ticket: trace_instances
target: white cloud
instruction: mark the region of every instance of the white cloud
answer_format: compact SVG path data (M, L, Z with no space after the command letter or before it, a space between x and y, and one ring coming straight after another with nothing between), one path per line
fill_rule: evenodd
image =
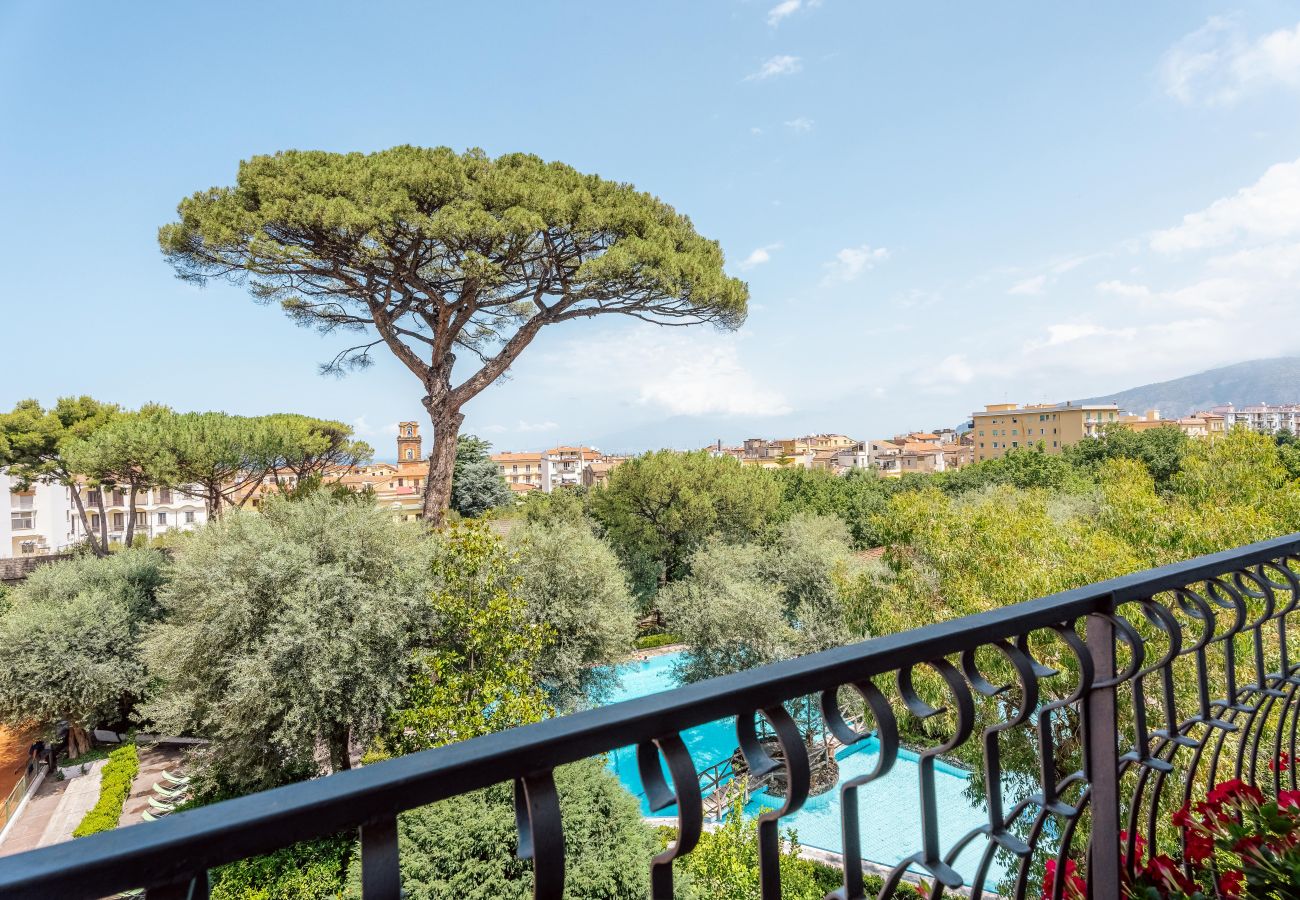
M888 250L882 247L874 248L867 243L857 247L844 248L837 252L835 260L825 265L827 273L823 281L823 285L853 281L865 271L890 258Z
M747 270L766 263L770 261L772 252L781 248L781 242L776 242L755 249L743 260L739 263L739 267L743 270Z
M1136 328L1132 327L1113 329L1089 323L1059 323L1047 327L1048 336L1045 341L1029 342L1026 346L1027 350L1037 347L1051 347L1069 343L1086 338L1103 337L1110 339L1132 340L1136 335Z
M746 76L746 81L765 80L775 77L795 74L801 70L802 64L799 57L791 55L776 55L765 61L758 71Z
M1096 285L1098 291L1118 296L1135 299L1149 298L1153 292L1145 285L1128 283L1118 280L1107 280Z
M812 130L814 123L812 119L804 117L798 117L794 119L785 121L784 126L795 133L806 133Z
M1258 181L1229 197L1221 198L1203 210L1185 215L1178 226L1157 232L1151 237L1150 247L1158 252L1169 253L1225 245L1241 237L1275 239L1300 235L1300 160L1272 165Z
M783 2L779 3L768 11L767 18L768 25L773 26L778 25L780 21L798 11L802 5L801 0L783 0Z
M396 421L380 426L372 426L365 415L361 415L352 420L351 425L355 435L364 439L373 439L385 437L396 437L398 433L398 425Z
M590 340L570 342L542 359L546 367L543 384L568 385L585 380L585 388L593 395L603 395L621 402L633 397L633 403L662 414L678 416L777 416L792 412L792 407L783 393L764 384L744 366L739 350L743 336L672 333L658 333L649 325L621 336L594 343ZM591 372L600 372L600 379L590 379Z
M1204 103L1211 105L1232 104L1250 92L1274 86L1300 90L1300 24L1271 32L1252 40L1244 32L1236 18L1215 16L1198 30L1187 35L1165 53L1160 65L1160 77L1167 93L1184 104Z
M1043 275L1040 275L1025 279L1011 286L1008 290L1008 294L1019 295L1038 295L1042 293L1047 281L1047 276Z

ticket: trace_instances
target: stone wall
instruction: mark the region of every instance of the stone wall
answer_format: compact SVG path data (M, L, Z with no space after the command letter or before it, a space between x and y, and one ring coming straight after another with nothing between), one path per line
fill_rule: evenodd
M68 553L33 556L16 557L0 559L0 584L14 584L25 580L30 573L38 567L50 563L70 559L72 554Z

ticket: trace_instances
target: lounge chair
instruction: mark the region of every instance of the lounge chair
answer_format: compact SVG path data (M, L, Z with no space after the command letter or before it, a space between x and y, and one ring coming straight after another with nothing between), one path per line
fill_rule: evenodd
M187 798L189 794L189 787L182 787L178 789L170 789L162 785L162 782L155 782L152 787L155 793L167 800L175 802Z
M142 812L142 819L146 822L154 822L159 820L162 816L166 814L161 812L156 815L146 810L147 811Z
M173 805L159 801L156 797L150 797L149 802L150 806L155 809L160 811L164 814L172 812L175 808Z
M174 785L188 785L192 779L186 776L173 774L163 769L160 774L163 779Z

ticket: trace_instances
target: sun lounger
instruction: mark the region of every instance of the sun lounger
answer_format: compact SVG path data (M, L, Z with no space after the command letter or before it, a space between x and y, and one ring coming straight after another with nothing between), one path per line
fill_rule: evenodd
M161 812L156 815L148 811L141 812L143 821L148 822L153 822L158 820L162 816L166 814Z
M174 806L170 804L159 801L157 798L151 797L149 799L149 803L151 807L164 813L169 813L174 811Z
M190 777L171 773L163 769L160 774L163 779L174 785L188 785L192 781Z
M163 798L174 802L183 799L187 797L189 793L188 787L183 787L176 789L170 789L162 785L162 782L157 782L152 785L154 792Z

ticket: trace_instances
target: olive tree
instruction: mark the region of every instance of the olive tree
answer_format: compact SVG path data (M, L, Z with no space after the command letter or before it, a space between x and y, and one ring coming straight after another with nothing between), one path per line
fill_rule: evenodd
M515 570L519 577L519 592L526 603L530 620L549 627L553 636L535 663L535 672L548 688L557 707L571 708L599 698L611 684L611 666L624 658L632 648L636 633L637 607L615 553L585 525L559 522L553 525L524 524L512 529L509 540L515 555Z
M425 619L429 592L427 539L421 530L399 524L368 504L337 501L321 491L300 500L274 499L262 505L260 515L236 510L189 537L176 548L171 582L160 598L167 615L145 640L145 656L159 692L145 710L166 730L212 738L212 770L222 787L238 792L269 787L326 770L349 769L352 751L376 734L399 699L410 668L416 621Z
M743 321L748 297L746 284L725 275L719 245L698 235L689 219L649 193L523 153L491 159L483 151L401 146L371 154L290 150L241 162L234 186L204 189L181 201L177 220L159 229L160 248L182 278L201 283L214 277L246 283L259 302L277 302L295 321L325 332L355 332L359 340L341 349L323 368L335 372L369 364L373 347L385 346L419 381L434 434L424 497L424 518L441 524L450 499L458 432L466 403L503 375L544 326L614 313L661 324L711 323L732 329ZM468 358L469 367L457 367L458 353Z
M90 747L87 732L104 721L116 721L130 713L134 699L145 692L147 678L138 647L142 629L161 615L156 596L166 577L165 559L157 550L125 550L103 558L87 555L37 568L23 584L9 592L0 620L0 693L0 722L11 724L47 724L61 719L69 722L69 754L74 757Z

